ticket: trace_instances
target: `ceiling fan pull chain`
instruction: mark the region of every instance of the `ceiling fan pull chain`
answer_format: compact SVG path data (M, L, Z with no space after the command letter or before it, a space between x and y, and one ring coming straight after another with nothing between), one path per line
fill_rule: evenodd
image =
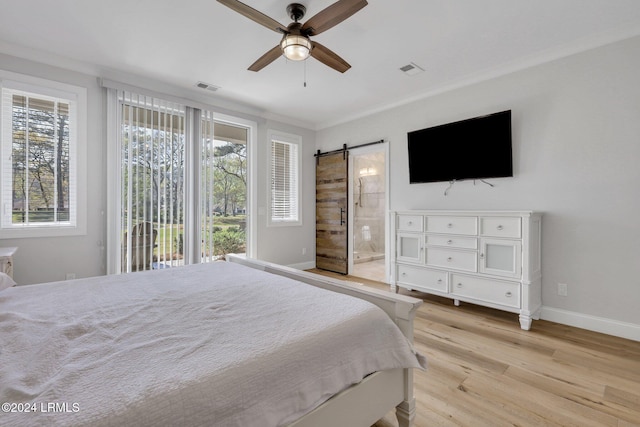
M304 81L303 85L306 89L307 86L306 75L307 68L306 66L307 62L305 61L304 61Z

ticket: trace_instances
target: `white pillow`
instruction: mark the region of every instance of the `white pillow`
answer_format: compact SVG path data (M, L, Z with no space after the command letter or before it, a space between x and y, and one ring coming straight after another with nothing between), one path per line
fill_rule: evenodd
M0 291L5 289L16 285L16 282L9 276L6 273L0 272Z

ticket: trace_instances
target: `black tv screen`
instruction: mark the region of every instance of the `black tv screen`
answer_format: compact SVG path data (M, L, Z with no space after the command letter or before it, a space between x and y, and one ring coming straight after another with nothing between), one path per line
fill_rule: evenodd
M511 110L413 131L408 133L408 143L410 183L419 183L509 177L513 177L512 154Z

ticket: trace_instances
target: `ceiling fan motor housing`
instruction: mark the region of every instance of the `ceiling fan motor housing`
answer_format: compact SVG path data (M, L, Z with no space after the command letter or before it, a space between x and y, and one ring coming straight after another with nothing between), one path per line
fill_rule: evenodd
M296 22L303 18L306 12L306 8L304 5L297 3L292 3L287 6L287 12L291 18L292 19Z

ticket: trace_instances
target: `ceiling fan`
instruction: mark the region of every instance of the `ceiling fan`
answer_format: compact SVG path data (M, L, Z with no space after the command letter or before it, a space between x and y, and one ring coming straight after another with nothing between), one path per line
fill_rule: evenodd
M283 34L283 38L279 44L267 52L250 66L248 70L257 72L274 61L281 55L295 61L302 61L311 56L326 65L342 73L352 67L343 59L335 53L321 44L310 40L311 36L317 35L333 27L350 17L368 4L367 0L339 0L321 11L302 24L298 22L306 12L306 7L298 2L287 5L287 12L294 22L285 26L266 15L237 0L217 0L221 3L248 18L276 32Z

